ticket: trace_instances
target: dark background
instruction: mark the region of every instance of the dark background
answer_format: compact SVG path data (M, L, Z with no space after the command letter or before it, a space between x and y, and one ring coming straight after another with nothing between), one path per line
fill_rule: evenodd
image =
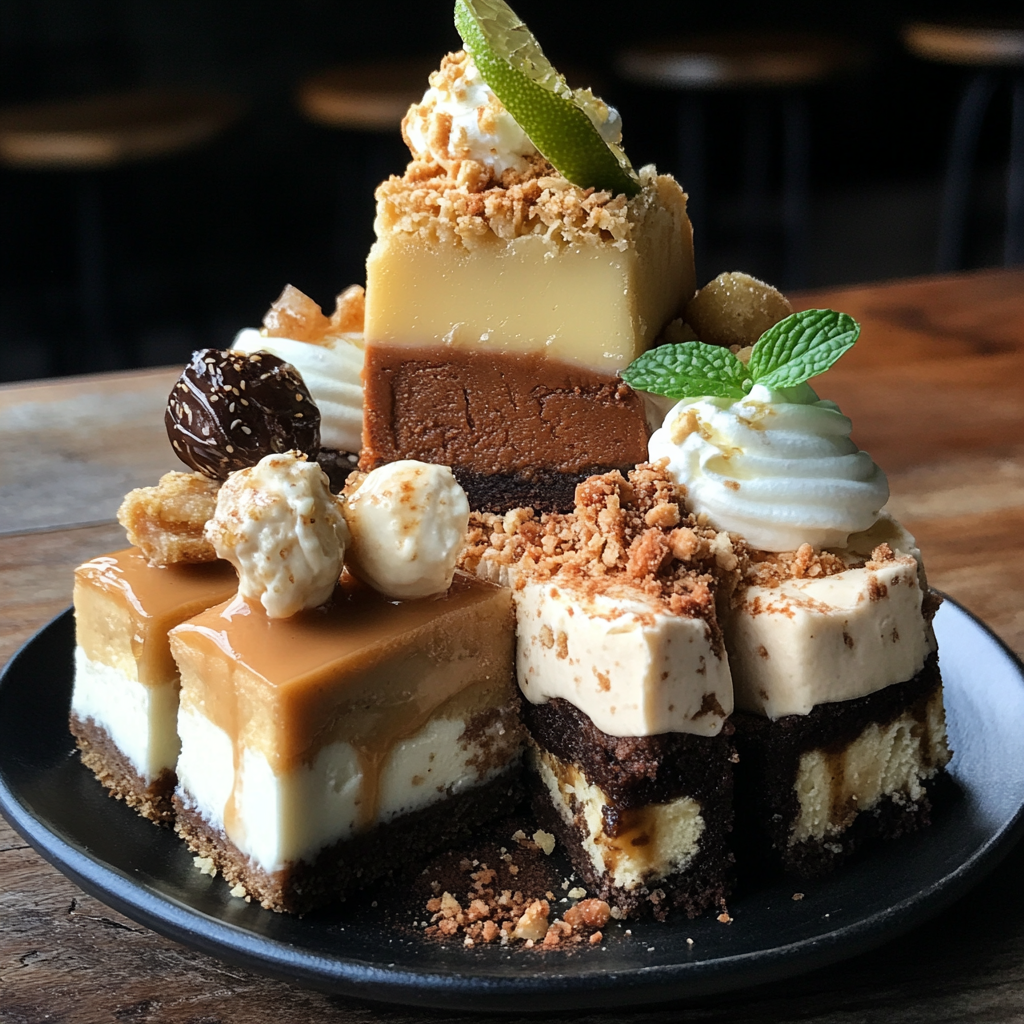
M77 370L182 362L195 347L228 344L239 327L255 325L287 281L330 308L334 294L363 275L359 257L372 241L372 188L366 179L367 139L306 123L293 100L302 77L345 60L423 54L437 57L459 45L448 0L392 0L386 4L320 0L0 0L0 106L143 86L205 87L237 95L246 103L246 115L216 141L182 155L124 166L102 174L103 222L110 267L111 341L99 344L82 336L76 296L76 174L0 169L0 381L44 376L70 368L54 354L73 349ZM757 3L699 4L520 0L514 4L555 62L592 68L604 96L623 112L626 148L636 166L652 161L671 171L676 160L673 94L627 87L612 71L612 56L627 44L694 31L745 29L819 29L842 33L866 48L871 57L859 73L811 90L811 244L807 287L929 273L934 266L941 181L952 114L965 77L963 70L917 61L903 50L898 30L909 18L1015 14L1020 5L917 4L872 0L837 4ZM724 94L709 100L708 224L700 283L727 269L744 269L782 284L780 246L770 223L752 239L738 214L741 100ZM975 267L1000 263L1009 111L1004 89L986 120L972 200L964 266ZM398 134L378 145L371 173L401 172L407 156Z

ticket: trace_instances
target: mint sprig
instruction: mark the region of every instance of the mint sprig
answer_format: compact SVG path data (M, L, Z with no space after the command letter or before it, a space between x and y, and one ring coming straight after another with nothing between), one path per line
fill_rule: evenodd
M765 331L754 346L746 367L726 348L697 341L660 346L644 353L622 372L621 377L634 389L677 399L705 397L743 398L756 383L774 389L792 387L826 371L857 341L861 326L849 315L837 311L816 309L794 313Z
M717 397L742 398L750 388L745 386L748 375L747 369L727 348L696 341L679 344L665 345L649 350L632 363L621 375L632 388L672 397L710 396Z
M847 351L855 344L860 332L860 325L847 314L825 309L813 309L791 315L767 330L756 343L747 366L752 381L774 389L792 387L826 371Z

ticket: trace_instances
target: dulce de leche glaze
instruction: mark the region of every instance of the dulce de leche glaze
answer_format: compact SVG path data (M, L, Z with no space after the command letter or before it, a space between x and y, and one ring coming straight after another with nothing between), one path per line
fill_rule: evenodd
M389 600L345 573L330 605L285 619L270 619L259 605L237 598L207 611L171 631L171 646L182 673L182 706L198 710L234 740L236 774L244 748L262 752L276 774L283 774L311 761L325 744L340 741L351 744L360 756L365 786L373 791L380 767L396 743L415 734L433 717L469 718L480 711L508 703L514 693L513 662L514 634L510 592L458 572L448 593L437 597L405 602ZM374 806L374 793L367 791L362 806Z
M177 670L170 652L167 635L174 626L231 596L237 589L237 577L231 564L221 561L198 564L150 565L141 551L133 547L89 560L75 570L74 599L77 641L92 660L119 668L145 685L154 686L177 680Z

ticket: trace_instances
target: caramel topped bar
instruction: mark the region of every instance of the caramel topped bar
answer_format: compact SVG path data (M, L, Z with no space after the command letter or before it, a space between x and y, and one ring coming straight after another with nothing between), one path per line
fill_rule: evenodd
M168 631L184 620L230 596L238 586L234 571L225 561L153 567L138 549L131 548L93 559L76 569L74 596L77 638L75 677L70 724L85 763L111 792L153 820L170 821L172 814L170 801L179 746L176 725L179 677L169 646Z

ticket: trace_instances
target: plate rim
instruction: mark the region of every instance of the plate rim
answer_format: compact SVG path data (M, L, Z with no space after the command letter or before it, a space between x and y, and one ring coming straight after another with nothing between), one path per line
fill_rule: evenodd
M788 943L700 961L634 967L628 970L564 974L551 970L513 976L469 976L432 969L416 971L349 956L329 957L309 949L296 951L277 938L259 935L240 925L216 917L130 878L120 869L76 846L33 814L9 784L0 759L0 811L15 831L44 859L89 894L146 927L181 944L263 975L326 992L384 1003L439 1009L521 1013L523 1007L509 1003L509 996L544 995L543 1011L576 1010L692 999L795 977L863 953L901 936L953 904L1000 863L1024 834L1024 803L968 857L948 873L887 909L839 926L826 933ZM998 635L954 598L942 598L1001 652L1024 690L1024 662ZM70 606L41 627L19 647L0 674L0 689L48 631L73 615ZM727 983L738 971L743 976L740 984Z

